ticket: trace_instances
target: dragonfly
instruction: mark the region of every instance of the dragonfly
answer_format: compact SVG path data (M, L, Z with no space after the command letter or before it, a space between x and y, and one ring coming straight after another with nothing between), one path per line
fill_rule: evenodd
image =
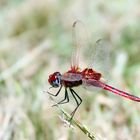
M92 89L91 87L99 88L124 97L131 100L138 102L140 102L140 98L136 96L116 88L107 84L102 80L104 76L105 71L104 67L108 66L107 65L108 57L109 52L107 48L104 43L104 41L102 44L102 39L97 40L96 43L96 49L94 49L95 52L91 59L95 59L90 61L94 64L92 64L88 67L81 70L79 66L79 62L81 50L84 45L88 44L86 43L82 43L86 40L84 40L84 36L86 36L86 33L84 34L78 31L80 30L78 26L83 29L84 27L82 22L80 21L75 21L72 26L74 34L75 41L74 50L72 54L71 62L71 66L69 70L66 72L62 74L61 73L57 71L52 74L49 75L48 81L51 86L50 88L59 88L57 92L54 94L49 92L47 93L53 96L58 96L60 92L63 87L65 88L65 95L63 100L54 105L64 104L69 102L69 94L71 94L75 100L75 101L77 105L73 111L72 110L70 121L73 117L79 106L81 105L82 101L81 97L76 92L73 88L76 87L83 85L86 89ZM96 64L96 59L98 62L97 66ZM106 73L108 72L106 69Z

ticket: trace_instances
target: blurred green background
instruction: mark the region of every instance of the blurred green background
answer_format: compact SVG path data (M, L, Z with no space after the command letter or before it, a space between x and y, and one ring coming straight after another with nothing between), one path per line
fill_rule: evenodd
M42 0L38 1L32 0L0 0L0 140L85 140L89 138L76 128L73 129L66 126L60 118L61 114L59 109L50 107L53 103L49 98L48 94L43 92L43 90L47 90L49 86L47 81L49 74L57 71L64 72L70 68L70 59L73 42L72 41L72 23L78 19L82 20L92 34L92 42L94 43L97 39L107 37L111 44L111 67L109 72L110 76L108 83L118 88L140 96L140 11L140 5L139 0L125 0L123 1L119 0L115 1L111 0L106 1L102 0L98 1L92 0L71 0L66 1L62 0ZM89 92L82 88L77 88L76 90L82 98L83 102L76 114L75 117L100 139L115 140L140 140L140 104L120 97L112 94L100 91L98 92L93 91ZM73 100L68 104L62 107L69 113L73 110L74 102ZM64 95L64 91L62 91L60 96L54 101L59 101Z

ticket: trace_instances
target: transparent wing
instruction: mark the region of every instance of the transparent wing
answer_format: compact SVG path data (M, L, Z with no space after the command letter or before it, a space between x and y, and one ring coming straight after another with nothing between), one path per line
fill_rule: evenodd
M101 39L97 40L95 45L94 52L92 56L91 61L89 67L94 69L96 71L102 74L102 78L106 80L108 79L109 72L110 66L110 45L108 41L104 39Z
M81 61L82 63L83 49L86 48L89 44L89 35L87 30L85 26L81 21L78 20L74 22L72 28L73 26L73 35L74 43L74 47L71 60L71 67L74 68L78 68L79 66L79 61Z
M97 72L102 74L101 81L106 82L107 82L109 76L110 62L109 55L110 57L110 45L107 40L102 39L98 39L100 40L97 40L93 48L93 51L90 52L93 52L91 58L90 58L91 60L90 61L89 68L91 68ZM84 88L88 89L87 90L97 91L99 92L101 90L103 89L99 86L97 86L99 83L100 82L93 79L83 79L83 84L82 84Z

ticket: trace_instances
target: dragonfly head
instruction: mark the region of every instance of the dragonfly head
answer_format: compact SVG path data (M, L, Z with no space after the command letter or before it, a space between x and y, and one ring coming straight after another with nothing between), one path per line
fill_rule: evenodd
M52 74L49 76L48 83L49 81L50 85L53 85L51 86L56 88L60 86L61 86L62 82L61 84L61 76L60 72L56 72Z

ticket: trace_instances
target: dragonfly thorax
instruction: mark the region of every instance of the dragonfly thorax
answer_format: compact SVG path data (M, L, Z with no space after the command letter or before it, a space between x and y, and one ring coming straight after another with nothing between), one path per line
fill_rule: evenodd
M51 85L53 85L51 86L56 88L61 86L62 82L61 83L61 78L62 74L61 76L60 72L54 72L54 73L50 75L48 81L50 84Z

